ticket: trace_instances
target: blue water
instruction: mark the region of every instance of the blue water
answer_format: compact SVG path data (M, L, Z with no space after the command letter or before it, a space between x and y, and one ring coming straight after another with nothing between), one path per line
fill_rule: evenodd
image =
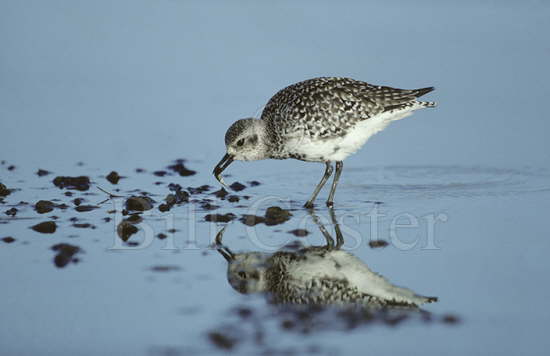
M0 182L15 190L0 205L0 239L12 235L14 243L0 242L0 350L2 354L119 354L150 355L225 352L209 340L209 333L220 332L238 338L231 350L248 355L271 351L302 353L314 350L323 354L428 354L543 354L550 345L545 333L550 317L545 305L550 295L547 281L549 247L546 218L550 205L550 146L545 136L550 128L545 102L550 92L548 3L540 1L418 2L238 2L137 1L3 1L0 5L0 133ZM224 239L234 251L273 251L295 240L318 246L324 239L308 213L301 207L322 174L323 166L295 161L235 162L228 170L227 182L240 181L247 185L236 204L209 194L219 188L210 171L224 153L223 134L237 118L259 115L269 97L288 84L320 75L339 75L396 87L436 86L428 99L440 102L436 109L420 111L373 137L361 151L347 159L334 206L346 239L345 248L394 283L440 299L422 308L432 317L428 323L415 314L395 326L373 321L344 332L330 312L314 320L321 326L306 335L279 327L285 313L259 295L240 295L227 284L225 260L209 246L222 225L203 221L208 213L260 214L272 204L291 210L293 217L283 225L247 227L237 220L228 224ZM81 197L94 206L108 197L97 186L125 197L145 190L157 201L153 210L144 213L139 233L131 237L134 246L122 244L116 232L123 199L113 199L88 212L75 212L72 200ZM191 197L198 200L163 213L156 209L168 192L167 182L194 187L209 183L211 190ZM89 191L68 197L51 182L57 175L88 175L93 183ZM81 247L77 262L57 269L51 246L63 242ZM152 175L178 158L186 158L185 165L198 173L189 177ZM70 206L40 215L31 206L41 198ZM28 228L52 217L58 216L55 234L41 234ZM251 308L255 322L236 318L234 309ZM125 177L115 186L103 178L113 169ZM320 205L316 213L332 230L327 209ZM304 226L311 234L300 239L287 232ZM390 246L373 250L367 242L380 238ZM201 207L206 198L221 208L209 212ZM96 229L74 227L73 216ZM53 173L42 178L34 174L40 167ZM3 213L13 206L19 210L14 218ZM253 333L262 329L262 343ZM249 187L253 179L262 185ZM165 232L167 239L154 237Z

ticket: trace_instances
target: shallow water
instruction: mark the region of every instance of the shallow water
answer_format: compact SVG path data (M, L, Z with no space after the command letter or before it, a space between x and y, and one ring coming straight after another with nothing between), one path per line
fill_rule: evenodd
M0 201L0 353L14 355L55 354L90 354L177 355L233 352L237 354L365 354L365 350L378 355L411 354L543 354L550 346L546 333L550 315L545 306L550 296L547 213L550 209L550 148L547 138L550 125L544 105L550 89L547 42L550 8L545 2L407 2L293 3L214 3L140 0L111 2L58 1L32 2L5 1L0 5L2 53L0 91L0 182L13 191ZM290 161L235 162L226 170L228 183L241 182L246 188L222 199L213 193L221 189L210 173L223 154L224 131L235 119L259 113L270 96L288 84L320 75L340 75L396 87L437 86L427 99L439 101L439 106L391 125L346 161L333 210L345 241L343 248L393 284L439 299L416 310L277 305L268 294L239 294L227 281L227 261L214 249L215 236L225 227L223 243L234 252L258 251L268 254L298 246L321 246L327 242L320 225L334 237L336 226L323 202L328 191L321 192L315 212L320 224L302 207L322 174L324 165ZM290 211L289 221L245 225L243 215L263 216L271 205ZM55 176L90 176L90 189L82 191L55 187ZM191 197L165 211L158 210L170 190L169 183L179 184ZM126 198L144 195L154 200L152 210L123 215ZM180 156L195 175L181 176L167 168ZM39 233L30 227L50 220L57 225L54 233ZM40 214L34 208L39 199L53 202L53 210ZM207 215L232 213L231 222L211 222ZM104 178L114 169L123 177L116 185ZM307 229L307 236L295 236L296 229ZM38 177L38 169L51 172Z
M114 186L100 175L91 174L92 185L89 191L61 190L52 185L53 174L42 177L22 173L17 169L7 175L6 186L17 189L7 196L1 209L18 208L16 217L2 216L2 236L12 236L16 241L1 244L3 284L7 287L2 306L2 335L6 351L15 353L101 351L106 349L146 354L211 352L228 348L241 352L276 351L348 353L366 342L381 353L389 352L388 338L393 339L391 350L406 351L414 341L416 350L433 354L447 350L449 342L465 342L457 353L473 351L482 344L488 350L519 351L530 343L541 344L548 315L539 308L548 298L548 289L543 283L547 271L544 215L549 206L548 172L541 170L523 170L474 167L380 167L349 169L338 192L335 213L341 226L347 250L394 284L407 287L418 293L438 297L440 301L422 306L422 313L396 310L396 315L376 312L366 318L362 311L323 309L294 309L270 304L263 295L241 295L231 288L226 277L226 261L211 247L214 237L225 223L205 222L203 217L209 213L262 215L269 205L291 209L291 219L279 225L250 227L235 219L227 225L223 242L234 251L257 251L272 253L294 241L307 245L324 245L324 237L308 212L299 206L304 199L288 201L285 194L276 197L282 177L273 172L258 185L234 194L242 198L234 204L210 194L219 187L191 196L191 202L175 206L167 213L156 209L168 192L167 183L180 183L194 187L210 182L208 164L186 163L200 174L189 177L170 176L158 177L150 173L164 167L153 167L145 173L129 172ZM154 209L141 213L140 231L123 243L116 231L123 207L123 197L102 202L107 196L97 186L126 197L145 190L156 202ZM56 268L52 246L64 242L81 249L65 267ZM31 204L42 198L69 206L39 215ZM42 221L55 221L58 229L52 234L42 234L28 228ZM315 212L331 234L334 227L326 208L320 205ZM98 205L98 209L77 213L73 199L83 198L81 205ZM310 234L298 238L287 231L304 227ZM385 240L389 245L382 248L370 248L370 240ZM205 200L220 207L212 211L201 208ZM84 166L73 168L80 175L95 169ZM94 225L85 229L74 225L86 223ZM351 182L370 181L371 185L358 185ZM418 343L418 338L432 341ZM158 233L168 236L159 240Z

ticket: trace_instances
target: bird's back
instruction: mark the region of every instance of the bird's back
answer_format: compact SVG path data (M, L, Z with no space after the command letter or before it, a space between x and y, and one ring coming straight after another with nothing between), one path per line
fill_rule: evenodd
M354 126L357 122L368 119L386 111L396 110L416 102L416 98L433 90L431 87L427 88L408 90L374 85L364 82L348 78L334 77L320 77L303 81L289 86L276 93L268 102L262 113L262 119L268 121L268 126L289 132L293 130L304 129L307 134L317 137L329 137L341 135L348 129Z
M374 85L348 78L334 77L320 77L296 83L281 90L270 99L262 114L262 120L265 120L268 133L271 158L294 158L307 161L340 161L359 149L371 136L385 128L390 122L407 116L415 110L424 107L435 106L435 103L416 101L417 98L433 90L433 87L409 90Z

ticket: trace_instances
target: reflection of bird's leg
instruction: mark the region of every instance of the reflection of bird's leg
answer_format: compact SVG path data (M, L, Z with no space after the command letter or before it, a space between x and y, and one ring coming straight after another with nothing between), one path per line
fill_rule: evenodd
M321 222L313 209L309 209L308 211L313 221L317 226L325 238L327 243L327 247L331 249L335 247L334 244L334 240L323 224ZM340 248L344 242L340 228L336 222L336 217L333 210L329 208L330 214L333 224L336 223L334 228L336 232L336 249Z
M336 249L340 249L341 247L344 243L344 239L337 220L335 213L333 208L332 207L328 209L331 217L332 223L333 223L336 235Z
M223 238L223 234L227 226L226 224L217 234L215 240L215 245L214 245L217 251L229 262L233 260L234 259L234 255L232 251L227 247L223 245L222 238Z

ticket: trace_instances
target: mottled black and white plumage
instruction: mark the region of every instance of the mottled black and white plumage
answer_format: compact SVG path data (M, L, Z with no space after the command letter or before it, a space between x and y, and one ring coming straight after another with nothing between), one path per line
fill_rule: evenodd
M321 77L303 81L284 88L271 98L264 109L260 120L254 119L244 119L236 121L228 130L225 137L227 154L213 172L221 182L220 173L234 160L284 159L291 158L312 162L324 162L326 166L325 174L306 206L312 206L314 199L332 172L331 162L336 162L335 182L326 205L331 205L337 182L343 166L342 161L363 146L370 137L383 129L391 122L406 117L418 109L436 106L434 102L417 101L417 98L432 91L433 87L408 90L374 85L348 78L332 77Z

